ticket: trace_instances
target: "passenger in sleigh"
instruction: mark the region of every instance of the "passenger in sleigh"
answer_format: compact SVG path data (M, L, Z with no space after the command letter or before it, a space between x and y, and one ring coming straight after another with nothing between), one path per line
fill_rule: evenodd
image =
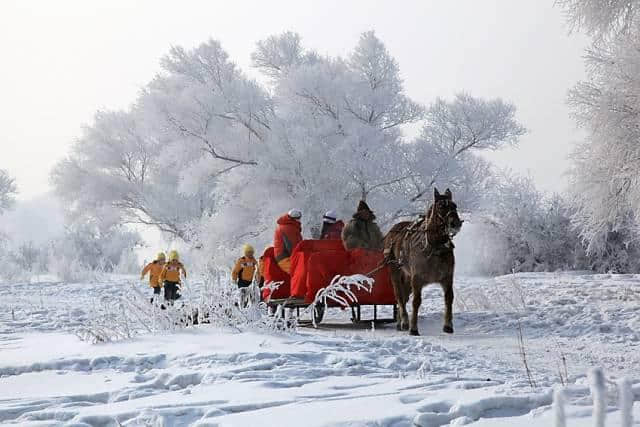
M375 221L376 217L372 210L368 206L365 201L360 201L356 212L348 223L344 227L342 231L342 240L346 250L361 249L377 250L382 251L384 237L379 227Z
M329 211L324 214L322 226L320 234L320 240L340 240L341 238L342 231L344 227L344 223L342 220L338 220L335 211Z
M291 274L291 256L296 245L303 240L302 235L302 229L301 224L302 212L297 209L291 209L288 213L281 216L277 221L277 225L274 237L274 257L279 267L286 273Z

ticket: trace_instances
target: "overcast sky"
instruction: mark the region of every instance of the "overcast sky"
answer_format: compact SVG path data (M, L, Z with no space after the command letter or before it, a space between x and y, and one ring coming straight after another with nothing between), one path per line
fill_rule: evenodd
M219 39L232 58L249 73L250 54L257 40L288 30L300 33L306 46L329 55L346 54L356 43L360 33L373 28L399 62L409 96L427 104L437 96L448 97L463 90L480 97L502 97L517 104L519 118L530 131L518 148L491 156L499 164L532 176L543 190L558 191L564 187L568 152L579 137L565 103L566 91L583 76L582 54L587 42L581 35L568 36L561 12L551 0L503 0L303 1L155 1L105 0L53 1L1 0L0 9L0 166L15 176L24 200L49 191L48 175L51 168L65 153L97 109L123 109L134 100L138 91L159 69L159 60L173 44L193 47L209 38Z

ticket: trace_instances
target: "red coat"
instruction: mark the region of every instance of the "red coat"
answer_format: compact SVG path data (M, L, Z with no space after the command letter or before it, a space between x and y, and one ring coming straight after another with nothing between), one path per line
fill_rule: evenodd
M276 230L274 236L274 255L277 262L288 257L290 257L296 245L302 240L301 225L300 221L293 219L287 213L279 218L278 217Z
M321 239L326 240L340 240L341 238L342 229L344 228L344 223L340 220L332 224L327 223L323 223L321 234Z

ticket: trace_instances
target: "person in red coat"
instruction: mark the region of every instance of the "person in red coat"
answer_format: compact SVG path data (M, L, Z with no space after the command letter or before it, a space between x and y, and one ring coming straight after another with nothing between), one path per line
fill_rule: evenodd
M278 218L276 230L274 236L274 256L280 268L290 275L291 269L291 262L290 258L294 248L302 240L301 221L302 214L300 210L296 209L292 209L286 214Z
M342 229L344 228L344 224L342 220L337 220L337 216L334 211L327 211L323 217L323 221L320 239L325 240L340 240L341 238Z

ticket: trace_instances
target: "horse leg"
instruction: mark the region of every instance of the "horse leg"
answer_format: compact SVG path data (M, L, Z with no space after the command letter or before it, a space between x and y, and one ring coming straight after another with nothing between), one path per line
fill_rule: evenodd
M402 308L401 317L401 330L405 331L409 329L409 318L406 306L408 300L409 294L409 287L408 283L407 278L403 277L400 282L401 286L401 304Z
M391 272L391 281L393 286L397 304L398 311L397 316L397 330L408 330L408 317L406 309L406 303L407 299L405 290L406 284L401 271L394 267Z
M419 336L418 325L417 327L418 319L418 314L419 310L422 300L422 286L417 277L412 275L411 282L411 287L413 296L412 305L412 312L410 324L410 335Z
M453 277L451 277L441 283L444 293L445 308L444 315L444 321L443 332L448 333L453 333L454 331L452 321L452 307L454 299L453 282Z

